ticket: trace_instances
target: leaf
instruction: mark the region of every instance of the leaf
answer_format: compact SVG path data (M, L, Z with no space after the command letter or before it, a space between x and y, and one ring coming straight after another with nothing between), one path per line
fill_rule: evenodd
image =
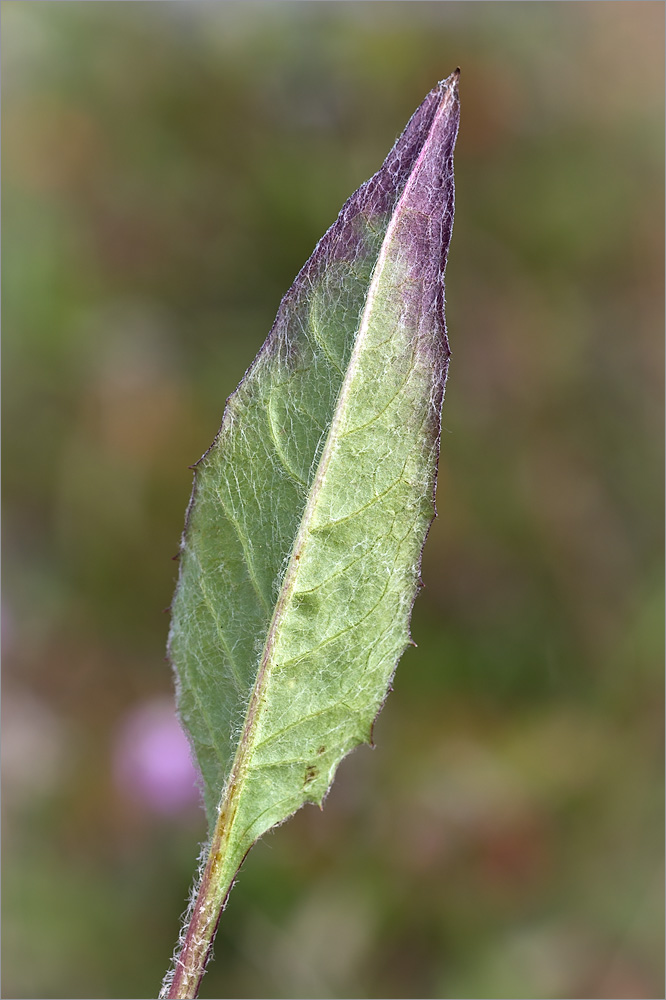
M219 912L241 862L256 839L307 802L322 803L341 759L359 744L372 742L373 723L385 699L397 662L410 641L409 618L419 583L420 554L432 518L440 432L440 416L449 355L444 316L444 272L453 219L453 152L459 117L457 71L427 94L379 171L349 199L284 298L267 341L227 404L218 436L198 464L181 547L181 569L172 611L169 653L177 674L178 706L200 768L211 837L209 856L169 996L195 996L182 971L198 941L212 937Z

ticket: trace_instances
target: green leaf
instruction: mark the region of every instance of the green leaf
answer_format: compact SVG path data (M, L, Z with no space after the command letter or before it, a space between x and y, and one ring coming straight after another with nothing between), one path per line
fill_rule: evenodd
M219 434L198 465L182 543L180 572L168 649L177 675L178 707L201 771L212 845L169 996L195 996L184 972L201 941L211 940L220 909L242 860L258 837L307 802L322 803L341 759L359 744L371 742L373 723L384 701L398 660L409 642L409 618L418 587L421 550L432 519L443 397L449 354L444 317L444 271L453 218L453 152L459 119L457 72L434 88L415 113L380 170L349 199L282 301L270 336L227 404Z

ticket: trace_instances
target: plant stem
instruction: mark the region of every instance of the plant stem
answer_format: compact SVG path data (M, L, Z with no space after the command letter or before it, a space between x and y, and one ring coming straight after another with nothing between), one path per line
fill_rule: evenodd
M189 911L181 947L176 959L172 978L167 977L160 998L164 1000L194 1000L198 995L199 988L212 948L220 916L232 886L235 874L230 876L225 869L224 862L230 824L228 811L222 808L212 837L205 865L194 902Z

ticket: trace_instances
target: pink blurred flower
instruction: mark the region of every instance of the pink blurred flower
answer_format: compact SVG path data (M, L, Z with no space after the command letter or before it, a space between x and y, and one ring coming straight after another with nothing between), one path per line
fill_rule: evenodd
M113 752L113 768L115 781L120 791L143 804L148 809L161 814L174 814L200 801L197 785L197 773L192 761L189 744L176 716L172 699L156 698L133 706L121 720L116 734Z

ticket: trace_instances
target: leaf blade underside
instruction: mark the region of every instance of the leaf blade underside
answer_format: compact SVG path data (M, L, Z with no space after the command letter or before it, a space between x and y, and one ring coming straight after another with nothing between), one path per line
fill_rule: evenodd
M181 549L180 575L172 612L169 652L177 677L179 711L201 769L206 810L217 854L216 878L229 885L253 841L308 801L322 803L340 760L357 745L371 741L372 727L409 636L409 618L419 582L420 554L433 515L441 410L449 353L444 317L444 272L453 219L453 152L459 119L457 72L434 88L416 111L379 172L349 199L282 301L269 338L227 405L218 437L198 464Z

